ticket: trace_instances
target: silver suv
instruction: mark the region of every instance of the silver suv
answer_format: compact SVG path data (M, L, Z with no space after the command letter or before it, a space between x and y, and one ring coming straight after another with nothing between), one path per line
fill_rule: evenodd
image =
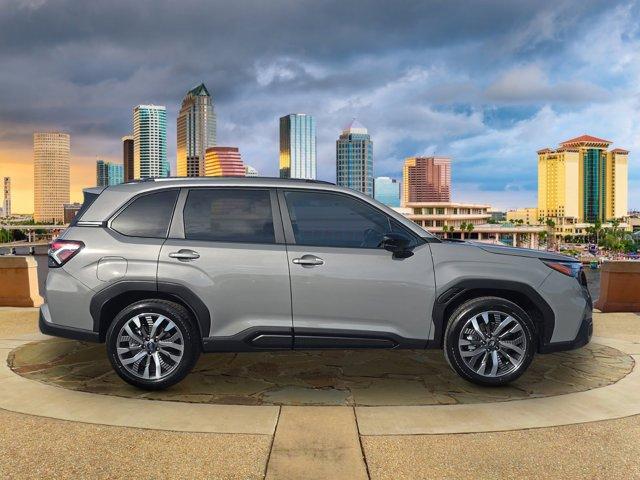
M45 303L40 310L40 328L43 333L82 340L107 343L108 356L116 372L128 383L147 389L161 389L180 381L193 367L201 352L243 352L287 349L442 348L450 365L463 378L482 385L501 385L520 377L536 354L580 347L589 342L592 331L591 302L581 265L568 257L545 252L439 239L391 209L362 194L324 182L259 178L187 178L145 181L85 190L84 205L69 228L50 247Z

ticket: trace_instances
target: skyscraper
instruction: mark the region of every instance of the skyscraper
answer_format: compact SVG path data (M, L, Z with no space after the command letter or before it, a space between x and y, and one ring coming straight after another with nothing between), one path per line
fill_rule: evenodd
M218 146L207 148L205 155L205 172L206 176L218 177L222 176L245 177L245 167L242 161L238 147L226 147Z
M124 181L126 182L134 180L134 137L131 135L122 137L123 147L123 171Z
M545 148L538 151L538 208L540 216L546 218L573 218L580 222L594 223L596 220L605 221L626 216L628 204L628 151L618 148L608 151L611 141L587 135L583 135L563 142L554 150Z
M450 202L451 186L451 162L449 158L445 157L410 157L405 160L403 169L402 192L401 204L404 205L409 202Z
M184 98L177 119L177 176L204 176L205 153L208 148L216 145L216 116L212 98L204 84L200 84L188 92Z
M145 105L139 105L134 108L133 113L134 139L134 179L164 177L169 176L169 164L167 160L166 131L166 110L165 106Z
M280 145L279 158L280 178L293 178L316 179L316 127L315 120L311 115L303 114L290 114L280 118Z
M107 163L102 160L96 160L96 186L100 187L101 186L108 186L108 176Z
M6 217L10 217L12 209L11 204L11 177L4 177L4 181L3 188L4 191L3 214Z
M45 132L43 133L34 133L34 221L39 222L64 222L63 205L70 202L70 135L62 132Z
M374 190L373 179L373 144L366 128L354 119L353 121L344 128L336 143L336 181L337 185L350 188L373 197Z
M124 169L122 164L117 164L109 162L105 162L102 160L96 160L96 186L108 186L123 183L124 179Z
M400 207L400 183L395 179L388 177L376 177L374 183L374 198L380 202L390 207Z

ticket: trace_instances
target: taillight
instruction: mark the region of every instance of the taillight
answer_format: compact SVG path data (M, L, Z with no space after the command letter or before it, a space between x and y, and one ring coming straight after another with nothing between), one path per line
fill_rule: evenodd
M50 244L50 247L48 251L48 266L51 268L61 267L77 254L84 247L84 243L80 241L62 240L56 240Z
M580 281L582 281L580 274L584 275L581 264L577 262L569 262L546 260L542 260L547 266L565 275L570 276L576 278ZM586 283L586 276L584 280Z

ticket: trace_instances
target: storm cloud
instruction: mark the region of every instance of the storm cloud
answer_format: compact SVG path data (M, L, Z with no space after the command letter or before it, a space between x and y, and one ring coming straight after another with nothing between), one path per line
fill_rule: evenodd
M132 107L145 102L168 106L169 158L175 167L175 117L185 91L203 81L214 97L218 118L218 143L239 146L244 160L265 175L277 174L277 118L285 113L306 112L317 117L319 177L334 180L335 140L342 126L356 116L373 136L376 174L399 176L404 156L435 153L452 156L456 199L487 201L494 194L496 206L512 207L535 203L536 149L584 133L607 137L632 151L631 193L640 182L635 152L639 150L640 44L636 19L640 11L637 2L583 1L332 1L146 1L0 0L0 150L17 152L21 162L30 163L31 134L36 130L62 129L72 133L73 162L90 167L96 156L119 161L121 136L130 132ZM640 207L640 196L635 195L631 206ZM94 181L82 176L77 183Z

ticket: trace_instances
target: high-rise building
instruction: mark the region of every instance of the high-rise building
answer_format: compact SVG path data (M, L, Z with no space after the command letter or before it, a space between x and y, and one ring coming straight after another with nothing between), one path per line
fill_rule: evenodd
M349 188L373 197L374 190L373 179L373 144L366 128L355 119L344 128L336 143L336 181L337 185Z
M205 155L205 172L206 176L220 177L222 176L245 177L245 167L242 161L238 147L228 147L216 146L207 149Z
M134 137L131 135L122 137L123 147L123 180L126 182L134 180Z
M315 120L311 115L303 114L290 114L280 118L280 141L279 160L280 178L288 178L316 179L316 125Z
M117 185L123 183L124 179L124 168L122 164L108 163L107 168L108 185Z
M249 165L245 165L245 176L248 177L257 177L259 176L259 172L253 167Z
M433 157L411 157L406 159L403 168L402 191L402 197L401 201L402 205L411 202L451 202L451 160L447 157Z
M102 160L96 160L96 186L108 186L108 174L107 163Z
M12 212L11 201L11 177L4 177L3 188L4 197L3 206L3 215L6 217L10 217Z
M538 214L544 218L570 218L580 222L594 223L597 219L603 222L615 218L621 218L627 216L628 196L628 151L618 148L608 151L611 141L587 135L584 135L562 142L556 150L545 148L538 151Z
M163 177L169 176L169 164L167 160L166 125L166 110L165 106L145 105L137 105L133 111L134 143L134 178L139 179Z
M388 177L376 177L374 183L374 198L380 202L390 207L400 207L400 183L395 179Z
M124 166L121 164L117 164L100 160L96 160L96 186L105 186L121 184L124 180Z
M177 175L193 177L204 175L205 152L207 148L216 146L216 117L212 97L203 83L188 92L184 98L177 119Z
M64 222L63 205L70 202L70 134L61 132L34 133L34 220L38 222Z

